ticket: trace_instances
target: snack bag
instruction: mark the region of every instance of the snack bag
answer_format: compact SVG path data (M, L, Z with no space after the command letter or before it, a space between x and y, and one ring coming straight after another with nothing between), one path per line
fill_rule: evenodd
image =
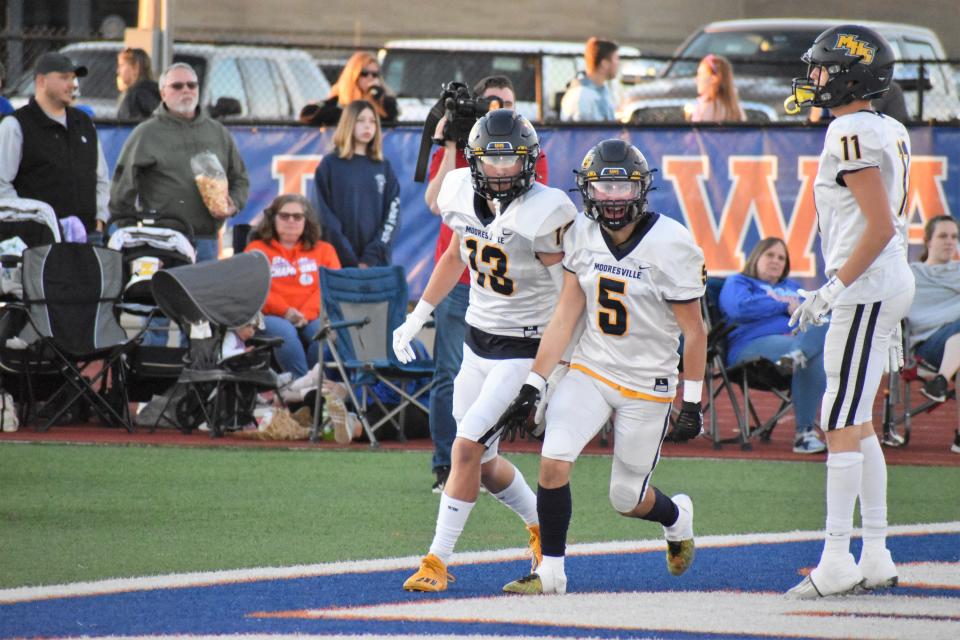
M212 151L205 151L194 155L191 159L191 168L195 176L196 183L205 207L214 215L223 215L229 208L228 192L228 183L226 174L217 156Z

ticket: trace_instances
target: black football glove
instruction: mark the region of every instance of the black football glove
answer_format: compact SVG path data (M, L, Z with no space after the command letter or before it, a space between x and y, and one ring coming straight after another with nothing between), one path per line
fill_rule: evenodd
M527 431L533 427L533 417L540 399L540 392L532 384L524 384L515 398L493 426L477 442L486 446L491 442L495 441L498 434L503 441L514 441L519 434L523 438Z
M666 439L672 442L681 443L697 437L701 434L703 427L703 422L702 411L700 402L690 402L684 401L673 428L667 436Z

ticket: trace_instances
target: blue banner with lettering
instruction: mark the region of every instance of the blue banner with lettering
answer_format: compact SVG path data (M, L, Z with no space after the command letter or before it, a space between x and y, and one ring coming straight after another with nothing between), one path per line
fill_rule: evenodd
M540 131L541 143L548 156L550 184L566 191L575 187L574 171L589 148L604 138L621 137L638 146L656 170L651 208L684 223L704 250L710 274L723 275L739 271L755 241L764 236L779 236L788 243L793 277L812 283L822 275L812 190L825 128L678 128L650 129L544 127ZM295 127L234 127L230 127L246 164L251 182L249 203L234 221L247 222L278 194L288 192L311 193L315 167L331 145L332 131ZM406 268L412 298L419 298L431 272L439 221L424 204L425 185L413 181L421 131L416 127L399 127L384 132L384 151L401 184L400 226L393 252L394 262ZM945 127L912 128L911 179L906 211L911 223L911 244L921 243L923 220L960 209L960 129ZM100 124L99 132L108 164L112 168L130 128ZM571 192L570 197L579 205L579 194Z

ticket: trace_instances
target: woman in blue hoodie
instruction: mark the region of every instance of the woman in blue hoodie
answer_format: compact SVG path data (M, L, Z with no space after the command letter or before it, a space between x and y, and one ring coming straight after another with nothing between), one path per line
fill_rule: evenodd
M795 335L787 325L792 313L799 305L799 283L788 278L790 267L787 247L781 238L769 237L758 242L750 253L743 272L727 278L720 295L720 307L727 321L738 325L728 336L727 365L731 366L745 361L762 358L777 364L778 368L792 374L792 396L796 420L796 434L793 449L794 453L819 453L825 450L825 445L815 434L814 423L826 385L823 358L824 339L828 325L812 326L806 331Z

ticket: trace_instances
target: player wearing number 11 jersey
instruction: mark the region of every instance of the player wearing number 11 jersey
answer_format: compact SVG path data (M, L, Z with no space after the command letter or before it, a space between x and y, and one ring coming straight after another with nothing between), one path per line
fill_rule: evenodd
M444 180L437 201L445 224L455 232L449 247L438 263L416 308L394 333L394 351L403 363L414 357L410 344L434 308L456 284L466 263L470 270L471 284L463 362L454 383L453 411L458 433L453 446L450 473L442 494L433 542L418 571L404 582L405 590L440 591L447 589L447 568L455 546L478 496L481 481L493 496L518 514L528 528L533 567L539 562L540 550L536 497L517 468L498 455L498 438L485 437L523 383L558 298L564 231L576 216L576 209L564 192L534 182L534 173L539 150L537 134L527 120L512 110L499 109L480 118L471 131L465 153L470 167L451 171Z
M870 100L887 92L893 75L894 51L879 33L857 24L830 28L819 35L802 59L809 64L807 76L793 80L793 95L787 100L801 106L828 107L836 118L827 129L814 189L827 283L814 292L799 291L804 300L791 317L791 325L821 324L831 315L823 356L827 385L821 407L821 425L828 445L825 542L818 566L786 595L792 598L807 599L894 586L899 575L887 547L887 474L884 455L872 424L872 408L891 344L899 346L899 323L908 310L914 295L914 278L906 260L906 209L911 145L906 129L895 120L872 110ZM854 508L859 496L863 543L858 563L849 552Z

